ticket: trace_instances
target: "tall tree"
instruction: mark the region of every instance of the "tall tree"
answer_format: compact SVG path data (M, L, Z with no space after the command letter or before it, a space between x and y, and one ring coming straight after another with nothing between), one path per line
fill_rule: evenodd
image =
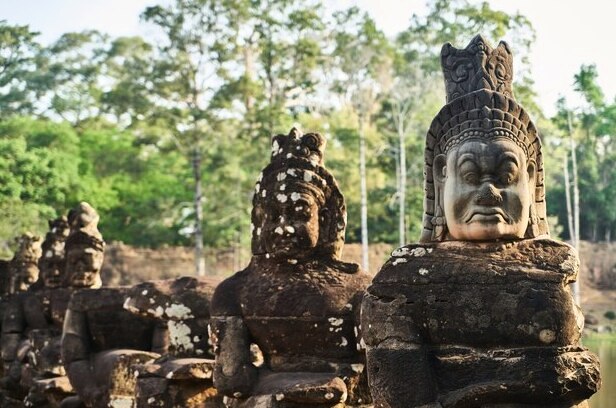
M216 143L214 136L216 113L208 108L212 97L225 81L226 75L226 65L232 56L227 45L234 43L238 31L237 22L229 15L234 9L234 1L216 0L177 0L169 6L153 6L146 9L143 14L144 20L153 24L161 31L162 37L158 44L158 55L155 61L154 82L153 90L156 98L152 100L156 105L152 119L166 124L167 135L191 162L194 185L194 227L193 231L195 250L196 273L200 276L205 275L205 264L203 258L203 202L202 175L204 155L208 147Z
M373 116L377 111L382 97L389 91L391 84L388 72L392 62L392 50L389 42L383 32L377 28L375 21L366 13L362 13L356 6L346 10L338 12L334 15L336 26L334 30L335 46L333 62L336 67L338 80L334 82L334 89L353 109L358 119L361 223L362 267L369 271L368 224L368 196L366 166L366 133L372 122Z
M29 84L31 77L35 71L35 57L41 47L35 39L39 34L30 30L28 26L11 25L0 19L0 119L16 114L27 114L33 112L35 98L31 96Z

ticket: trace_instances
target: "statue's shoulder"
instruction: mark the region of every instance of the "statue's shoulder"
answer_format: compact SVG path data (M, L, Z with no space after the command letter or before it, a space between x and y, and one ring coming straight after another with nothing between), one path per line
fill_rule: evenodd
M476 242L464 241L446 241L435 243L426 243L412 244L396 249L373 280L373 285L384 285L407 284L413 285L433 283L462 284L493 283L505 279L514 280L528 278L544 281L573 281L579 268L579 261L575 249L567 244L544 236L539 238L509 241Z
M250 274L251 270L250 266L245 269L236 273L218 284L212 296L210 314L213 316L234 316L241 315L241 306L239 300L244 289L247 285L251 285L250 280Z

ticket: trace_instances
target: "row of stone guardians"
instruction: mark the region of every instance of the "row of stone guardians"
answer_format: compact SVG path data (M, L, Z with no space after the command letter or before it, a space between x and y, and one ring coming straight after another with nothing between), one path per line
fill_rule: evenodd
M273 138L270 164L262 172L255 187L252 216L252 257L247 267L219 284L193 278L143 283L133 287L100 288L99 274L104 249L96 212L84 202L64 219L54 221L43 245L39 279L23 293L14 284L6 303L2 324L3 406L127 406L334 407L372 405L379 407L581 406L601 385L597 358L578 344L584 320L567 286L576 279L579 262L572 247L549 238L546 218L541 145L535 125L512 95L512 54L504 42L494 49L479 35L464 50L445 45L441 54L448 102L436 116L426 138L424 229L420 242L397 249L373 280L356 265L341 261L346 223L345 201L332 174L324 168L325 139L317 133L303 134L296 129ZM19 275L13 267L13 276L31 276L32 263Z

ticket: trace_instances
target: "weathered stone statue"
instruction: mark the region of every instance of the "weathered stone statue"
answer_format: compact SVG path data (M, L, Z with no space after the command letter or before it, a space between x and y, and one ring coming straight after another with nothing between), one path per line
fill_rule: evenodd
M222 397L218 395L212 381L212 375L214 363L213 352L209 338L210 303L217 280L206 278L183 277L175 279L144 282L133 287L130 291L123 307L131 312L157 321L163 327L159 330L166 335L162 343L166 344L167 353L154 361L138 366L134 366L134 372L137 376L135 404L136 408L163 407L206 408L222 407Z
M57 219L49 221L50 229L42 245L43 254L38 261L39 279L26 290L28 291L14 295L8 303L2 326L2 356L5 367L10 367L3 385L8 386L14 397L26 392L32 387L34 379L65 375L60 359L60 338L64 316L71 293L69 289L60 287L64 282L64 244L69 231L66 216ZM42 406L39 400L35 406Z
M339 407L370 402L363 383L364 354L359 345L358 323L359 307L363 292L370 278L355 265L340 261L346 223L346 213L344 200L333 177L323 166L324 137L313 133L303 135L295 128L287 135L273 137L271 162L264 170L255 187L252 216L252 258L249 266L217 286L212 302L213 335L217 338L216 365L213 381L219 392L229 397L228 405L238 407L297 407L302 406ZM253 363L251 345L260 347L264 360L261 365Z
M68 220L71 230L66 242L66 283L77 290L72 296L66 313L61 342L62 359L70 383L78 396L66 398L62 403L62 407L82 407L132 406L134 399L135 378L130 366L157 358L159 354L149 351L163 351L165 346L158 343L159 336L154 322L140 318L124 310L123 306L130 288L101 288L100 269L102 265L105 244L97 227L99 217L95 210L86 203L81 203L78 208L69 212Z
M397 249L375 278L364 299L362 307L362 324L366 344L370 386L376 407L522 407L539 406L562 407L585 406L585 400L598 390L600 379L597 357L578 344L584 320L570 293L569 284L576 279L579 262L573 247L548 238L541 146L537 130L524 109L515 101L512 91L512 55L506 43L502 42L494 49L480 36L476 36L466 49L460 50L446 43L441 54L448 102L436 116L426 137L425 190L423 232L420 242Z
M41 256L41 238L28 232L18 238L18 248L9 264L10 290L11 294L26 291L31 284L37 281L39 273L38 261Z

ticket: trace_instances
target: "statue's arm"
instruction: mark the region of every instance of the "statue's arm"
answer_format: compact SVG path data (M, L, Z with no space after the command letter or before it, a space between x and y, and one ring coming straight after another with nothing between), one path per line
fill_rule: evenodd
M2 323L2 332L1 349L2 359L5 365L8 365L16 359L18 350L21 342L24 337L25 323L25 317L23 311L23 304L20 296L14 296L7 303Z
M215 347L216 362L214 372L214 384L220 393L232 397L239 398L249 396L258 378L258 369L253 365L250 347L252 342L250 333L241 314L241 309L238 304L237 298L239 294L237 281L233 277L219 284L212 299L210 325Z
M362 303L361 316L362 335L366 345L366 357L370 390L376 405L394 408L421 407L440 407L437 398L437 385L434 378L429 352L419 330L411 318L402 311L406 299L381 299L366 292Z
M94 401L101 396L99 393L90 359L90 353L89 330L87 326L87 317L86 312L82 311L73 310L69 307L66 313L63 330L61 352L63 362L69 379L76 392L85 402Z
M234 397L245 397L249 395L257 380L259 370L253 364L250 349L251 342L248 330L242 318L238 316L222 316L220 317L212 317L211 321L213 333L217 340L215 353L216 359L214 374L214 385L222 394Z

